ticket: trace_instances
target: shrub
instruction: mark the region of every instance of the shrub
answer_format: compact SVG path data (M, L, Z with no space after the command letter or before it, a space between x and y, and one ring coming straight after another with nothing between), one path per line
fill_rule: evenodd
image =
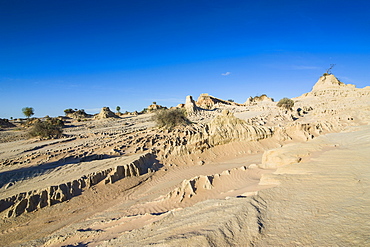
M73 109L69 108L70 109L65 109L64 111L65 115L70 114L75 112Z
M286 109L287 110L291 110L294 105L294 101L288 98L284 98L280 100L277 104L278 107L281 107Z
M22 111L24 115L28 118L33 115L34 115L34 109L31 107L25 107L21 109L23 110Z
M76 110L75 113L78 115L87 115L84 109L78 109L80 110Z
M189 124L190 122L187 118L184 110L180 109L168 109L170 110L165 109L167 110L162 110L156 111L154 117L153 115L153 120L156 122L158 127L164 127L168 129L171 129L176 126Z
M62 127L64 124L62 120L54 118L51 119L46 121L41 121L37 122L33 125L29 131L29 134L34 137L39 136L37 137L48 138L57 138L61 137L62 133L63 132Z
M58 118L50 118L46 121L53 125L60 126L58 127L63 127L64 125L64 123L62 119Z

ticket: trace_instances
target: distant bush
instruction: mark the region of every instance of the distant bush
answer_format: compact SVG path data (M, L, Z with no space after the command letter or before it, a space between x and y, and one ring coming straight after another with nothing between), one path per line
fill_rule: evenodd
M187 118L184 110L180 109L168 109L170 110L165 109L167 110L162 110L156 111L154 117L153 115L153 120L156 122L158 127L162 127L170 129L176 126L189 124L190 122Z
M70 114L75 112L73 109L69 108L70 109L65 109L64 111L65 115Z
M83 116L87 115L84 109L80 109L76 111L75 110L75 114L80 115L85 115Z
M284 108L288 110L291 110L294 105L294 101L288 98L284 98L280 100L277 104L278 107L280 107Z
M137 113L140 114L144 114L149 112L148 109L149 108L145 108L141 111ZM126 113L128 113L127 111Z
M62 120L57 118L51 118L45 121L38 121L33 124L29 131L29 134L34 137L38 136L39 137L50 139L51 138L58 138L62 136L62 132L63 132L62 128L64 124Z

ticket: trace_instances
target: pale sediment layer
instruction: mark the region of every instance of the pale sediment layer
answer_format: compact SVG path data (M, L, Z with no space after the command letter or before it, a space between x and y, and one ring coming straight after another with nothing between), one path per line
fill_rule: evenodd
M245 198L231 198L227 200L210 200L196 204L192 207L168 213L164 218L142 229L126 233L116 238L104 242L101 246L115 246L123 244L130 246L233 246L367 246L370 242L368 235L370 228L368 220L368 213L370 209L370 167L368 162L370 158L370 128L366 126L358 129L349 129L347 133L329 134L303 144L293 145L288 148L287 152L305 153L306 149L312 150L309 146L325 144L327 148L312 152L309 159L301 163L290 164L280 168L272 174L263 175L264 183L279 182L279 186L260 191L256 196Z
M81 194L83 190L99 183L103 181L106 184L115 182L126 177L139 176L157 170L159 166L152 154L147 154L126 159L120 159L116 158L114 163L105 161L111 166L107 166L107 164L100 164L99 169L94 169L93 164L90 165L90 169L86 171L86 169L81 172L73 167L64 167L52 173L50 171L45 175L38 175L39 180L38 184L43 187L25 192L17 192L19 191L26 190L27 186L34 187L26 180L22 186L17 186L12 190L6 192L14 195L0 200L0 212L7 210L7 217L17 216L25 212L31 212L37 209L63 202ZM71 174L78 178L69 182L65 182ZM126 163L133 159L132 163L116 165L122 161ZM47 186L51 179L55 185ZM40 183L44 180L47 183ZM85 176L84 172L89 172ZM32 183L37 183L33 180ZM91 163L98 163L93 161ZM104 166L108 168L103 169ZM92 172L94 170L98 171Z

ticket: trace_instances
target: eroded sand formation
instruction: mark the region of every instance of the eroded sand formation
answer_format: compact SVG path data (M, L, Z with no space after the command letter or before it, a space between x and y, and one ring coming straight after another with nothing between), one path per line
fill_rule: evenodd
M249 98L245 104L222 100L206 94L201 95L196 103L190 95L181 107L185 109L193 124L168 130L156 128L150 114L118 117L106 107L93 119L80 122L73 120L66 124L63 138L52 140L24 139L21 134L3 130L0 137L0 188L1 244L8 246L75 246L79 244L91 246L273 246L342 245L351 246L368 245L370 194L369 160L370 148L370 87L360 89L337 80L334 75L325 75L320 78L309 93L293 99L295 103L293 111L280 108L268 96ZM361 229L356 229L356 223L361 224ZM10 141L13 134L15 141Z

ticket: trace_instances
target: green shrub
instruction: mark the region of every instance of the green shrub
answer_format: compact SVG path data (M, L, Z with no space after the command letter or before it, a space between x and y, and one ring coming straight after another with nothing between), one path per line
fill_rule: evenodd
M180 109L171 109L167 110L160 110L155 112L155 114L152 119L155 121L158 127L163 127L169 129L171 129L176 126L189 124L190 122L187 118L184 110Z
M286 109L287 110L291 110L294 105L294 101L288 98L284 98L280 100L277 104L278 107L281 107Z
M62 131L63 133L62 127L64 124L62 120L54 118L51 119L46 121L41 121L34 123L32 127L30 128L29 133L31 136L35 137L37 136L43 138L49 138L47 139L54 138L58 138L62 136Z

